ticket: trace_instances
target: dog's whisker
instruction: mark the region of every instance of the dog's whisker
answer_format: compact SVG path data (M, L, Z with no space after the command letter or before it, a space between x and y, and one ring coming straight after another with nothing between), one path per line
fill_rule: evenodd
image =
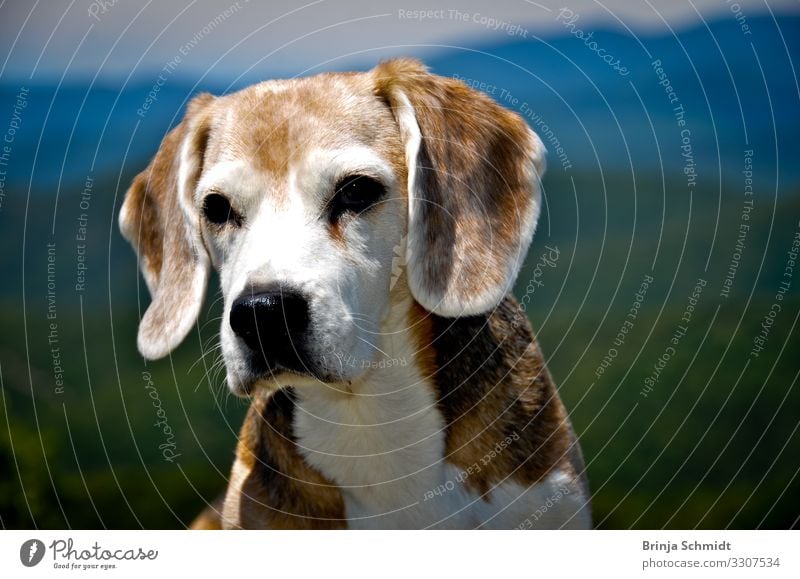
M209 348L205 348L203 352L200 356L188 369L187 374L191 373L192 371L199 363L204 361L208 355L213 354L220 350L221 350L221 343L218 342L217 344Z
M208 382L210 386L214 382L216 381L217 373L219 369L224 367L224 358L220 353L215 359L211 366L207 368L205 374L200 379L194 390L195 392L199 389L200 385L204 380Z
M221 316L216 316L211 318L207 320L202 324L200 329L201 331L205 329L208 325L222 320L224 316L220 315Z
M210 303L209 310L210 310L220 301L224 299L224 295L220 289L217 293L218 294L214 301Z

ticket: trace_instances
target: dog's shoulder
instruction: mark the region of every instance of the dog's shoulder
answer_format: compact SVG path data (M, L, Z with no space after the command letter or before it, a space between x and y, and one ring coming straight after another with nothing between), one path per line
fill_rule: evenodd
M438 391L439 406L447 424L446 459L462 472L465 484L474 491L483 494L505 481L527 486L535 485L557 469L576 482L582 479L583 463L567 414L549 373L527 317L515 300L509 296L487 315L453 319L431 317L429 349L436 363L429 365L432 379Z

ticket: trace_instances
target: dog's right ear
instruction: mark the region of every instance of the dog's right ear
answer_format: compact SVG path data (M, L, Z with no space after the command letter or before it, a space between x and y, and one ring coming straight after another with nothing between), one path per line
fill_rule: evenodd
M137 344L140 352L147 360L164 357L182 342L196 320L204 298L210 267L210 260L200 237L199 214L193 197L203 166L203 160L210 130L210 109L215 97L202 93L189 104L185 117L163 140L157 153L147 168L136 177L127 192L119 217L120 231L136 250L140 267L149 290L152 300L139 325Z
M457 80L432 74L419 62L407 59L383 62L372 71L376 95L392 109L405 149L408 189L407 277L411 295L427 310L444 317L457 317L481 314L495 308L511 290L529 246L540 210L541 178L545 169L545 146L519 115L502 107L486 95Z

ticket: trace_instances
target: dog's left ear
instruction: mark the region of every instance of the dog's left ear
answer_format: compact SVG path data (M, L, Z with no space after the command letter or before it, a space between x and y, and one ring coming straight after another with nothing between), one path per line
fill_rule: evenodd
M200 237L199 212L193 199L195 188L201 172L209 131L208 106L214 100L211 95L201 94L189 104L185 117L163 140L157 153L147 168L136 177L128 191L119 216L119 223L122 234L135 248L152 300L140 322L137 343L140 352L146 359L156 359L165 356L181 343L195 322L204 299L211 262Z
M505 109L484 94L474 90L457 80L431 75L418 61L402 59L384 62L373 70L375 93L391 107L404 142L408 174L408 234L406 250L408 282L413 296L425 308L439 315L453 317L478 314L494 308L511 289L531 241L540 210L540 180L545 168L545 147L520 116Z

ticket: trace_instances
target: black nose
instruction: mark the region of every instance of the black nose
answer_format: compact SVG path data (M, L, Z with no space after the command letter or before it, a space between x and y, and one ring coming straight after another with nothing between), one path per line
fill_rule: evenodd
M299 292L285 288L277 287L253 293L244 293L232 305L229 319L230 325L235 334L242 339L252 352L255 361L264 363L268 369L275 370L277 366L300 371L304 370L303 355L309 320L307 301Z

